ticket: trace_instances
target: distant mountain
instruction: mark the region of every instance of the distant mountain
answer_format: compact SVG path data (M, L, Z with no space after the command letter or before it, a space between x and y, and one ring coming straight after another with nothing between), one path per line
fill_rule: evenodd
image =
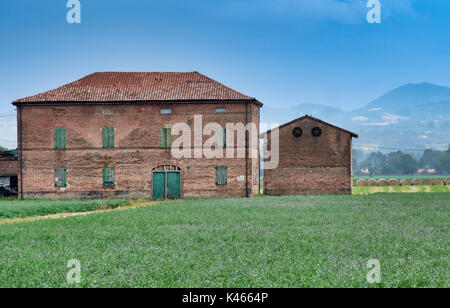
M421 105L428 103L433 103L445 101L450 101L450 88L439 86L429 83L422 83L420 84L410 84L402 86L385 94L368 104L365 108L369 109L380 108L387 111L400 111L404 108Z
M363 107L352 111L346 111L333 107L308 103L288 108L263 107L261 113L261 122L275 122L281 124L306 114L310 114L323 120L360 134L360 138L355 141L355 145L368 145L372 147L389 148L414 149L418 150L427 148L444 149L450 144L450 88L427 83L404 85L385 94L369 103Z

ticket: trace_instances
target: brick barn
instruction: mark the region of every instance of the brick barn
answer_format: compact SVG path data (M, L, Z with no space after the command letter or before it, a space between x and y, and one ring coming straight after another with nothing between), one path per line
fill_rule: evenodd
M352 157L352 138L359 135L307 115L282 125L279 129L279 157L278 168L264 170L264 191L266 195L323 194L351 194L353 186ZM270 150L273 129L261 135L265 140L265 151Z
M104 72L91 74L81 79L58 88L13 102L18 111L18 156L19 172L18 179L19 197L24 198L102 198L106 197L133 198L137 197L152 198L207 197L232 196L251 196L259 193L259 158L249 156L249 133L245 133L245 144L241 150L235 141L233 151L244 150L245 156L241 158L185 158L175 159L171 153L172 127L175 123L185 123L194 130L194 115L202 115L203 123L215 122L224 127L226 123L259 124L259 110L262 104L255 99L238 92L197 72L181 73L148 73ZM230 138L235 138L233 134L224 132L223 151L230 146ZM212 136L205 136L199 141L203 142Z
M0 151L0 196L14 194L17 192L17 186L18 178L17 180L18 170L18 159L17 161L16 151Z

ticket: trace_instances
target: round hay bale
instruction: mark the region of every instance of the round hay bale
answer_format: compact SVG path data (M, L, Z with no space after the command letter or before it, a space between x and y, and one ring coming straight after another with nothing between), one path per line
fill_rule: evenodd
M414 186L423 185L422 182L422 180L418 178L415 178L412 182L412 183Z
M433 185L433 180L430 178L426 178L422 179L422 185Z
M400 182L401 186L410 186L412 185L412 181L406 178L402 179Z
M444 179L440 178L437 178L433 180L433 185L441 186L445 185Z
M367 181L363 179L359 179L356 183L356 186L361 187L367 186Z
M450 186L450 178L447 178L445 181L445 185L448 186Z
M388 184L387 180L383 179L379 179L377 182L377 186L388 186Z
M400 184L399 180L395 179L390 179L388 182L388 186L400 186Z
M369 179L367 182L367 186L377 186L377 181L374 179Z

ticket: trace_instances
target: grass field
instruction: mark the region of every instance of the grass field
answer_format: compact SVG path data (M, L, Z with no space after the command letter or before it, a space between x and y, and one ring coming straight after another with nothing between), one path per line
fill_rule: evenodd
M365 187L361 187L353 186L353 193L356 195L361 195L379 193L438 193L450 193L450 186L428 185L419 185L417 186L391 186L369 187L370 186Z
M53 214L62 213L85 212L93 211L101 209L110 209L125 205L129 202L125 200L44 200L27 200L23 201L15 199L0 199L0 219L9 218L20 218Z
M382 287L449 287L450 268L449 217L450 193L418 193L412 198L405 194L379 194L363 196L314 196L260 197L247 199L188 200L139 208L99 213L84 216L11 224L0 226L0 287L66 287L67 261L75 258L81 262L81 287L329 287L374 287L366 282L368 259L379 259L381 263Z

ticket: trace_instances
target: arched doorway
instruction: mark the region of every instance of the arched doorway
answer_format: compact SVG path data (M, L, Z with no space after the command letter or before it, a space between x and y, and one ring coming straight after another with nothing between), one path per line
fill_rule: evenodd
M153 199L174 199L181 198L181 168L173 165L161 165L156 167L152 169L153 189Z

